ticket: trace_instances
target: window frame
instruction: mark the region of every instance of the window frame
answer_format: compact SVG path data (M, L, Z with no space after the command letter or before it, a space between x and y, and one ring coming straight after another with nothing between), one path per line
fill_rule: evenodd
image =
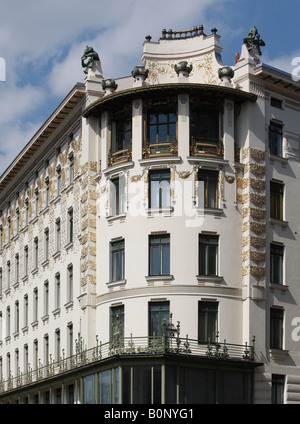
M280 308L271 307L270 310L270 349L283 349L284 337L284 309Z
M170 208L171 202L171 172L169 168L165 169L155 169L149 170L149 175L148 179L149 183L149 200L148 198L149 205L149 209L157 209ZM154 183L158 181L158 204L157 206L153 199L155 198L154 194L156 194L157 190L155 190ZM158 177L158 180L154 177Z
M270 121L268 132L269 146L269 151L270 155L275 156L282 157L283 135L283 124L272 121Z
M125 240L123 239L118 239L120 240L115 240L110 242L110 259L111 263L110 272L110 281L113 282L120 281L124 280L125 276ZM115 265L118 268L115 272Z
M198 275L208 277L215 277L219 276L219 235L201 233L199 235L198 246ZM213 273L209 271L212 266L210 255L213 246L216 250L214 257L214 266L215 272ZM201 264L202 260L202 251L203 247L205 250L204 255L204 273L202 269L203 267ZM204 242L206 238L207 242Z
M161 234L157 235L151 234L149 237L148 246L149 244L149 276L161 276L170 275L170 266L171 262L170 249L170 234ZM154 253L154 248L158 245L159 250L158 251L158 272L157 274L153 268L153 259L155 259L153 255ZM166 259L164 259L164 252L168 255ZM158 244L154 242L158 240ZM169 263L165 263L166 260ZM167 269L164 270L165 266Z
M197 179L199 185L203 180L204 186L204 208L219 209L219 171L203 169L198 169ZM212 203L211 201L211 192L215 193L214 194ZM200 199L198 199L198 204L201 205ZM200 178L202 174L202 179Z
M282 221L284 220L284 183L271 180L270 183L270 218Z
M219 303L215 301L208 301L202 300L198 302L198 344L216 343L217 341L218 328L219 310ZM201 321L204 317L204 337L202 334L203 327ZM212 324L212 320L214 321Z

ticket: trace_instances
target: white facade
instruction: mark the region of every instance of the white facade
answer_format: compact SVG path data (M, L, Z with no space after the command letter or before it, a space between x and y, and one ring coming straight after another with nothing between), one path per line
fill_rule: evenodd
M0 351L2 382L1 402L106 402L103 372L112 369L113 380L110 402L183 402L179 394L172 399L167 388L172 372L171 357L184 353L192 358L189 365L183 357L177 368L177 382L187 401L221 403L300 402L299 344L297 328L299 324L299 218L297 214L299 199L299 83L286 74L262 64L258 48L249 51L245 42L235 64L225 68L221 58L220 37L214 29L208 37L200 27L191 31L164 33L158 42L146 39L139 73L114 81L105 79L98 59L89 70L83 84L77 84L40 130L1 177L0 264L2 286L0 305L2 324ZM189 393L179 375L189 375L192 366L199 372L221 373L225 387L235 375L243 393L224 394L216 384L207 398ZM128 366L134 376L139 364L131 341L153 374L159 375L159 392L152 379L150 394L140 398L135 392L135 379L127 380ZM166 356L157 364L159 353L151 343L159 343L164 334L159 320L164 318L175 326L180 322L180 332L167 341ZM100 341L109 349L99 356ZM207 384L204 376L195 393ZM169 347L181 342L179 353ZM218 348L224 353L219 363ZM110 366L102 361L110 358Z

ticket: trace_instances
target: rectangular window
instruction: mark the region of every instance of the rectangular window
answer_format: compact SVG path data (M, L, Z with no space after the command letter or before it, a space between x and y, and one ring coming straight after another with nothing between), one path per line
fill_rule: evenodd
M111 179L110 184L111 182L110 186L111 194L110 192L111 202L111 215L114 216L120 215L125 213L125 179L124 175L120 175L119 177Z
M28 259L29 261L28 254L28 246L25 246L24 251L24 275L25 277L28 276L28 266L29 264Z
M170 235L167 234L163 235L157 235L149 237L149 276L160 275L170 275Z
M218 302L212 302L200 301L198 304L198 343L216 343L216 338L218 327Z
M71 324L69 324L67 328L68 334L68 355L70 358L73 354L73 325Z
M25 224L27 227L29 220L29 202L27 198L25 201Z
M74 158L73 154L70 154L69 157L69 184L73 184L74 180Z
M121 241L112 242L111 245L111 281L119 281L124 279L125 273L125 244L124 240L119 240Z
M68 302L74 301L73 300L73 266L71 265L69 265L67 271L67 281L68 285L67 286L67 290Z
M271 181L270 184L270 217L279 220L283 220L283 202L284 186L282 183L278 183Z
M285 380L285 376L283 375L272 374L272 404L284 404L284 394Z
M271 244L270 249L270 282L273 284L283 284L283 263L284 247L279 245Z
M6 337L9 337L10 335L10 315L11 317L10 312L10 307L7 307L6 316L6 321L7 319L6 326Z
M29 362L28 351L28 345L26 345L28 344L24 345L24 370L26 374L28 371Z
M73 209L71 208L68 212L67 221L68 219L68 243L72 243L73 241Z
M34 249L33 253L34 265L34 269L37 269L38 267L38 256L39 250L37 249L39 249L38 244L38 240L37 236L34 240L34 244L33 249Z
M34 290L33 307L33 320L34 322L38 320L38 289L36 289Z
M15 306L15 332L19 332L19 303L20 302L16 301Z
M49 313L49 285L48 281L45 281L44 286L44 314L46 317Z
M118 305L120 306L115 306L110 308L110 341L114 338L124 337L124 305Z
M204 196L204 202L202 201L203 197L199 200L199 206L203 206L205 208L218 208L218 180L219 176L218 172L214 171L203 170L199 170L198 174L198 178L199 184L203 183L203 186L199 185L199 195Z
M149 302L149 337L157 337L162 336L164 332L163 327L164 325L168 325L169 321L170 311L170 305L169 301L164 301L160 302Z
M44 338L44 364L47 365L49 364L49 339L48 335L45 335Z
M24 298L24 327L27 327L28 325L28 295L25 295Z
M219 236L213 236L200 234L199 239L199 275L206 276L218 276L218 250Z
M61 168L59 168L56 170L57 182L57 196L60 196L61 192Z
M172 112L167 112L165 113L149 113L148 118L148 137L150 144L161 143L168 143L173 141L176 137L176 122L177 120L176 113Z
M55 333L55 359L56 361L60 360L61 346L60 334L60 330L56 330Z
M10 289L11 279L11 270L10 261L8 261L7 264L7 289Z
M2 295L3 285L3 277L2 268L0 268L0 295Z
M56 238L56 252L60 252L61 250L61 226L60 219L57 219L55 224Z
M283 347L283 325L284 313L283 309L275 308L271 308L270 313L270 348L278 349L282 349Z
M44 232L44 259L46 262L49 258L49 230L47 227Z
M59 308L60 308L60 274L57 274L55 277L55 305L56 309Z
M49 194L50 184L48 177L45 181L45 206L47 207L49 206L50 196Z
M269 145L270 155L278 156L282 156L282 146L283 128L281 124L276 124L278 123L271 122L269 126Z
M270 104L271 102L271 106L277 108L282 109L282 102L283 104L282 100L272 97L271 96Z
M19 254L16 254L15 257L15 282L18 283L19 281Z
M155 171L153 170L149 172L149 208L161 208L170 207L170 169L166 170L159 170Z
M39 192L38 187L35 191L35 215L37 218L39 211Z
M113 140L112 147L112 153L115 153L129 148L132 140L132 120L131 116L126 119L118 120L116 123L116 136Z

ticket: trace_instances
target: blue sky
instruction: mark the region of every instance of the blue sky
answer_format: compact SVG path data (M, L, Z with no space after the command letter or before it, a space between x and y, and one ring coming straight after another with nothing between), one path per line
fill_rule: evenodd
M216 27L221 38L223 64L234 64L235 54L241 51L242 41L253 25L257 27L266 45L262 50L263 54L261 58L263 62L291 73L293 58L300 57L300 46L298 32L300 9L300 0L289 0L285 3L278 0L153 0L149 1L141 0L73 0L1 0L0 9L0 56L5 62L5 81L0 81L0 176L61 101L77 82L83 82L85 75L81 67L80 59L86 45L92 45L99 54L104 74L108 78L117 78L130 74L134 66L141 63L142 46L146 35L151 35L153 41L158 41L163 28L177 30L189 29L202 24L205 32L209 35L211 29Z

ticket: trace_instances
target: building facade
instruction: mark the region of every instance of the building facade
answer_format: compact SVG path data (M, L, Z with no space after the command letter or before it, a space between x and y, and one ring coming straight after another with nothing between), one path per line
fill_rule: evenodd
M300 84L290 75L261 63L261 53L264 43L254 26L245 38L232 66L222 64L220 38L215 28L207 36L201 26L188 31L163 31L158 43L148 36L143 44L142 65L136 66L130 76L115 80L104 77L98 54L88 45L81 59L86 78L75 86L0 178L0 403L105 403L126 404L207 403L300 403L299 239L299 138Z

